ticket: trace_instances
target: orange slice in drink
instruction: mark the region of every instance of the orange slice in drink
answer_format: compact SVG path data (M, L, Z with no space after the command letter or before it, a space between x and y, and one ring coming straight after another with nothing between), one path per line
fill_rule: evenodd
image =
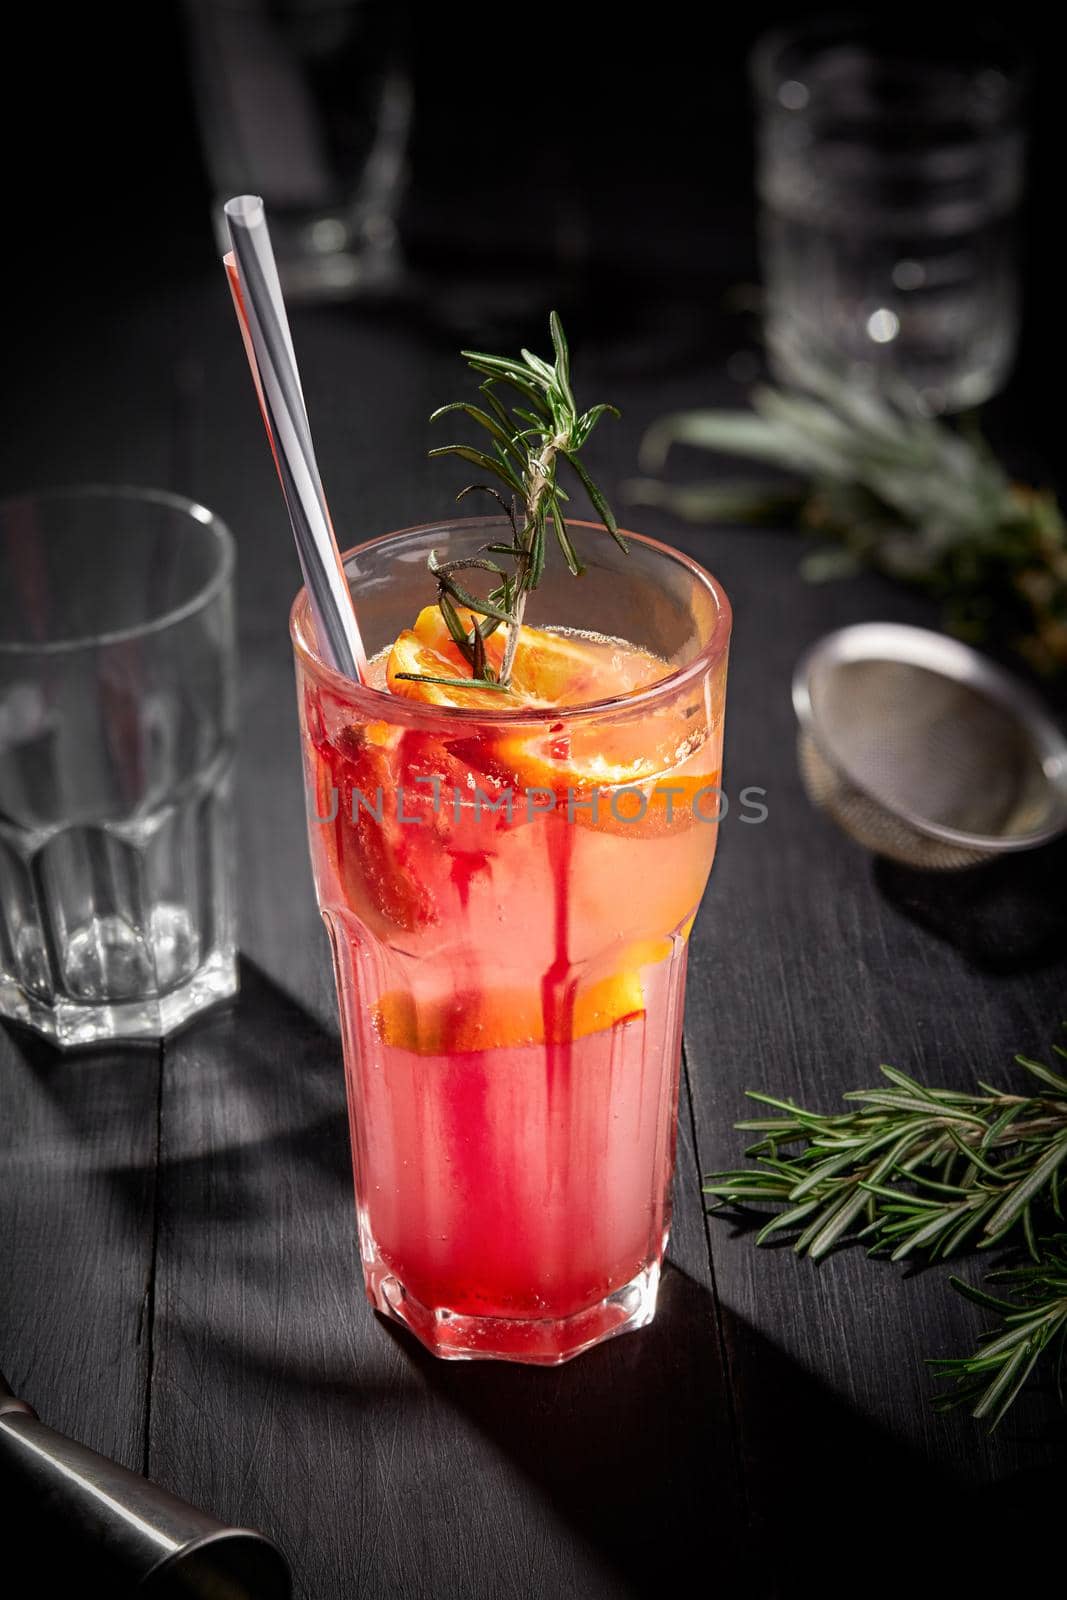
M450 634L438 605L428 605L420 611L412 630L420 642L453 662L458 676L470 676L470 666ZM497 670L502 662L507 636L500 628L484 640L488 663ZM468 632L472 629L474 621L473 613L463 607L456 607L462 625Z
M555 795L557 808L576 824L639 839L694 825L696 810L707 821L716 813L718 772L702 718L689 720L673 709L617 725L607 722L595 727L570 727L562 722L542 732L519 729L500 733L493 741L493 771L497 780L529 793L538 790L538 809L543 809L539 796Z
M512 701L551 705L575 705L626 694L665 675L668 668L664 661L631 645L612 648L612 641L600 641L526 625L521 630L511 676ZM470 670L448 630L439 608L435 604L422 609L412 630L422 643L454 662L462 675ZM504 657L508 628L504 624L484 640L488 663L498 671ZM462 625L469 631L475 619L466 608L457 608Z
M469 668L453 644L454 657L450 657L423 642L413 630L405 630L397 638L389 655L387 669L387 687L395 695L429 704L460 709L480 709L496 713L509 708L510 695L492 690L431 681L435 679L452 679L469 675ZM418 675L416 680L402 675L413 673Z
M559 807L596 796L595 815L588 804L574 806L570 819L582 825L642 838L694 823L693 808L698 801L709 818L715 814L716 796L701 794L717 783L717 760L701 760L698 753L707 736L701 706L691 718L676 706L664 711L628 716L501 729L491 740L450 741L453 754L492 776L498 784L556 796ZM388 683L393 692L438 705L483 709L490 713L525 708L562 707L625 696L664 677L668 664L633 645L524 626L517 647L510 693L410 680L397 674L415 671L430 677L466 677L470 670L436 606L422 609L412 630L400 634L389 659ZM500 628L485 641L488 665L498 670L506 645L506 629ZM469 610L459 609L461 624L469 629L474 620Z
M635 646L608 639L587 638L534 628L523 628L516 654L516 667L526 684L556 705L577 705L591 701L622 697L658 681L670 672L669 664L653 654Z
M422 998L405 991L387 991L374 1009L375 1025L384 1042L426 1056L562 1043L606 1030L644 1014L644 995L638 971L627 970L563 994L558 1005L546 1008L537 989L461 989L442 998Z

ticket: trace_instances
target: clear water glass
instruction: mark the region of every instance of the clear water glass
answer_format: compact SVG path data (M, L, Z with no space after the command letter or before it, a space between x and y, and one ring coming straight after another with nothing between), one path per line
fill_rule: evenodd
M393 0L192 0L185 0L193 87L204 152L215 196L215 224L221 248L231 248L222 207L232 195L258 193L266 204L281 283L288 300L344 299L391 292L403 272L397 218L405 189L413 97L406 55L407 10Z
M166 493L104 487L25 496L0 503L0 1016L29 1025L62 1046L164 1035L237 988L230 803L235 727L235 647L232 597L233 541L223 524L205 508Z
M753 55L758 112L758 182L768 353L777 378L802 385L829 372L894 390L930 414L981 404L1004 384L1014 358L1018 317L1016 220L1024 172L1023 64L1007 43L974 27L956 31L944 48L926 33L913 43L898 22L819 22L764 38Z

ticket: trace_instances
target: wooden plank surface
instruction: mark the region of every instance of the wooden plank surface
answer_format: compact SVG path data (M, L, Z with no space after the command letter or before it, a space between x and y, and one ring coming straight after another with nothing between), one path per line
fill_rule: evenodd
M161 1052L157 1045L137 1046L66 1057L22 1030L0 1031L0 1365L14 1390L34 1406L43 1420L140 1471L146 1448L148 1377L151 1348L155 1180Z
M799 651L825 629L867 616L927 617L923 608L875 580L810 590L795 578L796 543L786 534L685 531L660 515L632 517L645 531L680 542L725 581L737 617L728 711L727 790L765 786L771 816L758 828L729 817L692 954L675 1228L657 1323L556 1372L438 1363L368 1310L359 1279L332 977L308 873L286 613L297 580L290 541L220 279L205 275L129 310L114 379L92 363L92 407L65 417L66 443L31 410L10 435L6 480L66 481L86 475L165 481L217 509L238 536L242 666L239 834L243 988L238 1002L173 1039L147 1074L125 1052L64 1060L0 1033L5 1178L0 1194L0 1359L46 1415L219 1513L272 1531L293 1559L299 1596L617 1597L691 1585L690 1569L759 1594L796 1593L796 1549L829 1519L861 1543L873 1509L906 1486L925 1505L1022 1507L1022 1485L1052 1485L1063 1454L1046 1396L1025 1403L992 1445L967 1419L935 1420L921 1357L966 1349L981 1322L935 1272L911 1276L846 1252L816 1268L704 1218L698 1174L739 1160L745 1086L762 1086L832 1108L843 1089L870 1082L880 1059L951 1082L1007 1073L1014 1049L1041 1055L1058 1024L1066 940L1049 888L1062 881L1063 853L948 886L876 865L807 806L796 775L788 681ZM352 540L448 510L448 478L425 462L428 411L463 383L454 353L401 323L327 310L300 314L294 328L334 516ZM641 427L660 412L709 397L704 370L651 370L638 332L635 351L610 346L582 353L587 383L625 405L626 422L603 440L606 483L629 476ZM152 1327L137 1344L137 1318L147 1288Z

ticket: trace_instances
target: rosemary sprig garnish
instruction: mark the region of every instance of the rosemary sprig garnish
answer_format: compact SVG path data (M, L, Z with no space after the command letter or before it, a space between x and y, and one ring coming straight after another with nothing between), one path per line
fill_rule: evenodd
M679 443L783 469L792 482L722 479L702 484L673 485L651 477L629 485L630 499L668 508L691 520L778 520L791 511L808 530L834 542L805 559L802 569L812 579L842 576L867 565L932 594L940 603L949 629L972 642L1000 641L1020 650L1037 669L1051 672L1067 670L1067 523L1053 495L1013 481L972 426L918 415L909 396L866 390L839 373L811 373L808 393L765 386L754 391L751 411L706 410L665 417L651 427L641 448L645 469L660 471L673 444Z
M428 563L438 585L438 603L448 631L472 670L470 679L429 679L469 687L508 690L528 594L542 580L549 524L571 573L579 577L584 570L573 543L563 509L569 497L556 475L561 461L569 465L598 517L623 551L627 548L606 499L589 474L579 455L596 425L605 414L620 415L614 406L602 403L580 412L571 385L569 348L557 313L552 312L549 321L555 361L550 364L524 348L518 360L468 351L461 352L469 365L483 380L479 387L485 407L461 400L438 408L430 420L459 411L474 420L489 436L488 451L457 443L431 450L431 457L455 455L497 478L507 493L480 482L465 486L456 499L475 491L489 493L502 507L513 531L510 542L485 545L483 557L441 562L432 553ZM457 580L456 573L478 569L489 571L499 580L485 597L477 596ZM508 627L507 643L498 675L486 659L485 641L501 624ZM519 396L524 403L509 410L500 397L501 386ZM457 608L462 606L479 618L468 631ZM510 572L494 558L507 557L513 565Z
M757 1244L791 1231L796 1252L818 1259L843 1242L866 1240L869 1254L901 1260L917 1253L929 1261L955 1254L965 1246L1014 1245L1030 1262L1005 1269L1020 1289L1017 1303L998 1301L953 1279L961 1291L1004 1314L1004 1330L983 1342L973 1356L935 1364L957 1380L957 1390L940 1403L974 1402L974 1415L999 1420L1043 1351L1054 1345L1061 1365L1067 1332L1067 1235L1055 1230L1063 1221L1063 1190L1067 1173L1067 1078L1041 1063L1018 1057L1038 1087L1029 1095L1007 1093L983 1082L976 1094L927 1087L893 1068L880 1068L887 1085L845 1095L858 1109L826 1116L752 1090L748 1096L782 1114L738 1123L738 1128L761 1135L747 1151L755 1166L710 1175L703 1186L719 1207L769 1202L783 1207L757 1234Z

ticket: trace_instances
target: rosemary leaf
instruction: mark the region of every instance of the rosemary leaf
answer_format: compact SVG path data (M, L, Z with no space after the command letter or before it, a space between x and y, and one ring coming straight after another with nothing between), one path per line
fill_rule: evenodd
M418 673L400 672L395 674L397 679L422 682L451 687L487 689L504 693L510 692L505 685L485 678L461 678Z
M851 1109L834 1115L810 1112L788 1100L751 1090L748 1096L779 1114L737 1123L738 1128L760 1136L747 1150L753 1166L709 1175L703 1190L717 1207L778 1206L756 1236L759 1243L793 1233L795 1251L818 1259L843 1242L864 1241L869 1252L895 1260L947 1258L967 1246L1009 1245L1017 1263L990 1276L1017 1285L1017 1299L1000 1299L953 1278L961 1293L1002 1318L1001 1330L983 1336L972 1356L932 1363L956 1385L936 1406L969 1403L975 1416L996 1426L1043 1355L1051 1355L1058 1388L1067 1383L1067 1234L1053 1231L1061 1221L1061 1177L1067 1169L1067 1079L1041 1063L1018 1056L1034 1092L1012 1094L984 1082L972 1093L927 1086L890 1066L882 1066L883 1087L853 1091L844 1097Z
M507 463L469 446L457 444L434 448L428 453L431 458L441 457L447 455L455 455L502 478L505 483L517 493L522 493L522 484L514 472Z
M448 631L472 667L472 683L508 691L528 593L539 584L544 571L546 526L549 520L567 566L576 577L584 571L563 512L569 497L556 475L560 458L570 463L599 518L623 551L627 548L607 500L591 478L578 454L595 426L605 414L620 415L615 407L602 403L580 413L573 395L569 346L558 316L553 310L549 320L554 359L552 364L524 348L520 360L464 350L468 365L484 380L478 387L488 409L461 400L437 408L430 420L462 411L491 436L492 454L461 443L431 449L431 457L455 455L502 481L521 507L523 521L493 485L467 485L457 499L477 490L490 494L503 508L514 530L513 544L497 542L484 547L489 554L509 557L514 567L510 574L488 560L438 564L431 554L430 567L438 585L438 600ZM455 581L454 572L471 566L489 568L503 579L486 597L477 596ZM506 623L508 631L498 682L491 682L483 642L496 628ZM525 403L509 412L496 392L497 385L509 385ZM468 634L456 610L457 603L481 619ZM424 681L442 683L462 681L425 676Z
M430 417L431 423L444 415L458 411L465 413L490 433L494 440L507 456L512 456L521 466L523 462L523 454L514 441L514 433L506 429L499 421L478 407L468 402L453 402L437 409Z

